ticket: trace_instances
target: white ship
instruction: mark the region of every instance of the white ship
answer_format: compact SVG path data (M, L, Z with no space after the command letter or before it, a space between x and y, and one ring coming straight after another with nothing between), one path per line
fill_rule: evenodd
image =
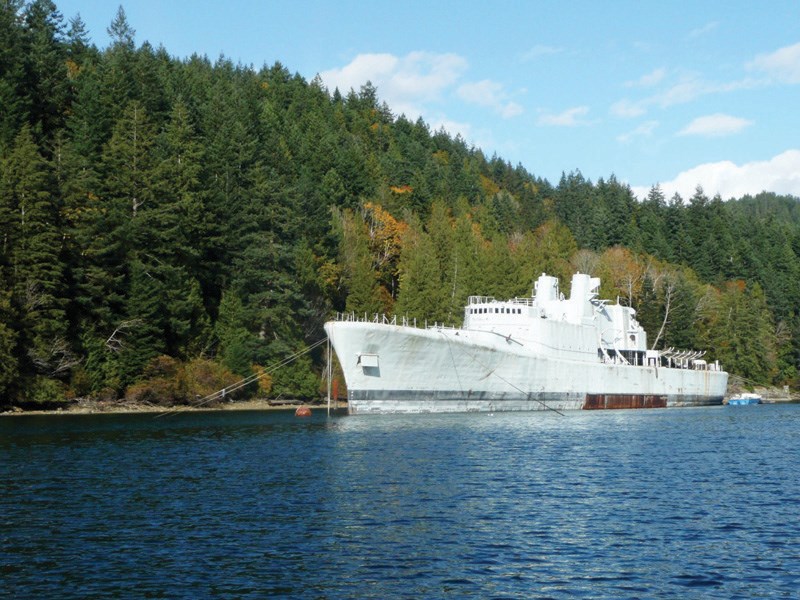
M702 360L702 351L648 350L646 332L636 320L634 309L596 298L601 280L580 273L573 275L570 298L562 296L557 278L543 274L536 281L533 297L499 301L490 297L470 296L461 329L436 325L420 327L406 319L358 318L350 313L324 326L343 370L348 392L348 405L350 414L641 408L712 405L722 404L729 376L718 363Z

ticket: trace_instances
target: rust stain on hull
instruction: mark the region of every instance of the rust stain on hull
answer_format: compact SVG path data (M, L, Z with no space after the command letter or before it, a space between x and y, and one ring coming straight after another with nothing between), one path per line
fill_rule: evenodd
M667 397L658 395L626 394L586 394L583 410L624 409L653 408L666 408L667 404Z

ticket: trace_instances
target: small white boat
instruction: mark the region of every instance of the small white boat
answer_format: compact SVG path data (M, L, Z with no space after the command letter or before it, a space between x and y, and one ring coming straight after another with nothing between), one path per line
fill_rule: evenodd
M742 393L732 397L728 400L727 404L732 406L745 405L762 404L762 398L759 394L751 393Z

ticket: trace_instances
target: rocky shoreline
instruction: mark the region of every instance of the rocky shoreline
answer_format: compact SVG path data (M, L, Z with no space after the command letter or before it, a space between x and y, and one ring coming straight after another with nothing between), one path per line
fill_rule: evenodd
M147 403L137 403L122 399L114 401L85 398L79 398L60 407L41 409L24 409L17 407L7 410L0 410L0 416L62 414L147 413L171 413L228 410L295 410L301 406L308 406L315 409L328 409L325 399L312 401L261 398L248 400L199 405L185 405L165 406ZM742 392L751 391L761 396L764 403L789 403L800 402L800 393L782 388L755 387L749 390L741 386L731 385L725 399ZM346 401L332 402L332 409L344 409L347 405Z
M129 402L123 399L118 401L104 401L87 398L80 398L62 407L43 409L29 409L25 410L16 407L10 410L0 412L0 416L60 414L68 415L77 414L169 413L232 410L295 410L301 406L309 406L316 409L327 409L327 404L324 400L311 403L299 400L277 400L264 398L241 401L199 405L187 405L165 406ZM338 404L332 402L332 407L346 407L346 402L339 400Z

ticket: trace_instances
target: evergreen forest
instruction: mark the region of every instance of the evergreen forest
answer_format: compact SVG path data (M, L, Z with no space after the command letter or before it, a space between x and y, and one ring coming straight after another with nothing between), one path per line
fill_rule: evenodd
M65 19L51 0L0 0L0 407L54 407L78 397L137 400L165 404L184 404L254 374L267 373L239 396L316 399L325 392L324 322L340 312L383 313L458 325L468 295L527 296L541 271L558 276L565 290L577 270L603 278L602 296L634 307L653 347L698 348L749 384L796 385L800 349L800 200L767 192L742 198L709 197L699 187L691 198L666 197L656 185L643 201L613 175L592 182L575 170L552 183L497 156L488 156L459 137L393 113L370 83L357 90L327 90L319 78L307 81L280 63L258 68L203 56L176 59L164 48L138 42L122 7L108 27L112 42L104 49L96 48L80 18Z

